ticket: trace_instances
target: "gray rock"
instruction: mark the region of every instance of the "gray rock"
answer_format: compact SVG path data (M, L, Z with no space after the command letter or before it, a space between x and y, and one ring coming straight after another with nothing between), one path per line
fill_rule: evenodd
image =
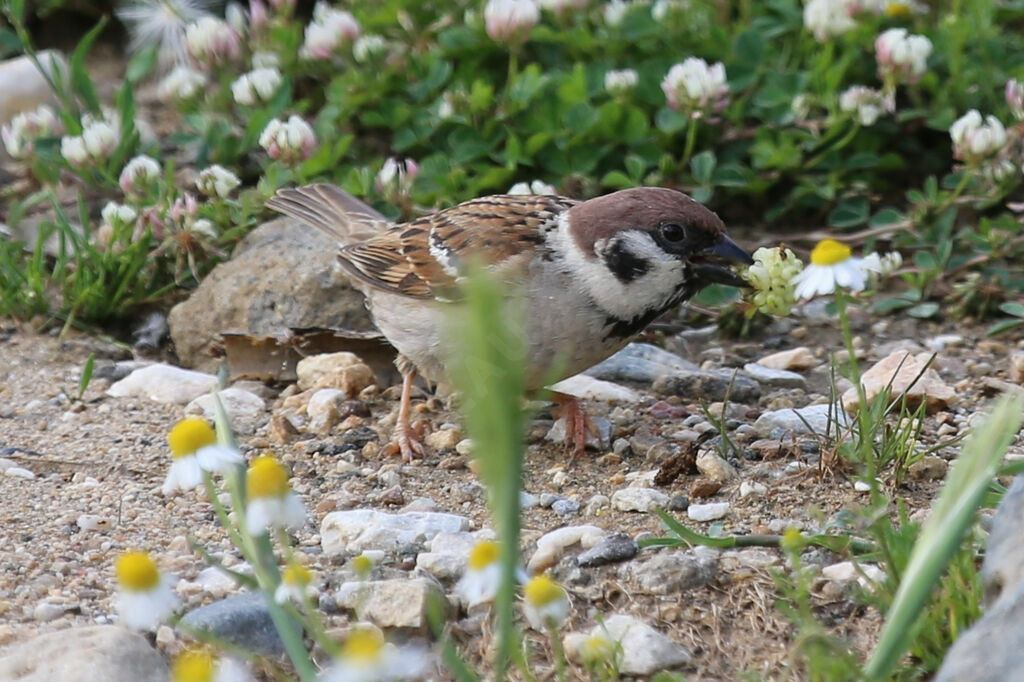
M712 481L723 484L738 478L738 473L732 465L715 452L710 450L704 450L699 453L696 459L696 465L699 471L705 476Z
M179 624L180 629L186 633L190 630L204 632L248 651L268 655L281 655L285 653L284 645L277 631L265 602L263 595L257 592L249 592L226 598L198 608L184 615Z
M611 498L611 503L614 508L623 511L635 511L647 513L656 507L664 507L668 504L670 497L666 493L652 488L636 487L627 487L615 491Z
M767 438L779 438L791 434L799 435L814 434L822 435L830 432L835 433L837 423L845 427L849 425L849 419L840 405L819 404L800 408L787 408L763 413L754 423L754 428L760 436Z
M617 644L615 648L617 658L615 669L622 675L649 676L656 672L677 667L688 663L691 657L687 649L642 621L632 616L615 614L596 626L587 634L575 632L566 633L563 640L564 649L569 659L577 663L582 663L582 647L589 638L597 636L604 637Z
M231 260L216 266L189 298L172 309L168 321L178 356L184 365L210 370L220 363L208 353L223 331L239 331L258 334L274 334L288 328L317 326L337 328L373 329L361 294L352 288L335 263L336 243L316 230L289 219L279 219L264 224L245 237L237 246Z
M993 519L984 561L981 570L981 575L985 591L986 602L991 605L1001 599L1004 593L1014 592L1018 586L1024 585L1024 545L1019 541L1024 530L1024 476L1017 476L1004 495Z
M552 390L577 397L581 399L598 401L634 403L639 401L642 396L634 390L616 383L596 378L587 374L579 374L567 378L551 386Z
M614 533L601 539L594 546L577 556L577 564L582 567L594 567L619 562L633 558L639 550L638 543L625 533Z
M1004 591L989 611L967 631L961 635L948 651L942 666L932 682L1001 682L1020 679L1020 672L1024 667L1024 628L1020 627L1024 619L1024 582L1018 581Z
M686 371L679 371L656 380L653 385L653 390L663 394L678 395L690 400L721 401L727 398L731 401L743 403L755 402L760 396L761 391L758 383L746 374L728 369L709 371L700 370Z
M183 405L215 389L219 383L215 375L185 369L171 365L159 363L147 366L136 370L126 377L110 386L106 393L113 397L133 397L150 399L157 402Z
M88 679L109 682L166 682L169 674L163 657L149 645L145 638L124 628L110 625L100 625L67 629L38 636L18 645L6 656L0 659L0 679L21 682L57 682Z
M562 516L566 516L579 513L581 506L579 501L571 499L557 499L551 506L552 511L556 514Z
M469 518L452 514L432 512L413 512L393 514L367 509L330 512L321 523L321 545L324 552L328 556L351 552L357 553L370 549L395 551L404 545L424 542L443 532L453 533L469 530Z
M254 433L268 418L265 402L262 398L246 390L234 387L230 387L218 392L219 399L227 415L233 430L237 433L249 435ZM205 394L191 401L185 408L185 414L201 415L209 421L214 421L216 413L216 401L213 394Z
M423 630L428 626L428 607L432 600L439 599L445 605L443 593L435 582L421 578L416 579L401 578L392 580L370 581L354 581L343 583L335 594L336 603L340 606L360 613L360 618L368 620L383 628L399 628Z
M585 550L593 547L608 533L604 529L591 525L582 525L578 526L569 526L556 529L545 534L536 541L537 549L531 557L526 568L533 574L539 573L556 564L570 547L578 544Z
M698 371L697 365L670 352L653 345L633 342L609 358L587 370L585 374L600 379L611 381L632 381L646 383L651 383L660 377L680 371Z
M806 378L799 374L791 371L766 367L755 363L747 363L744 367L745 371L760 384L769 388L798 388L806 390L808 386Z
M717 571L719 551L705 547L698 547L688 550L666 551L657 553L645 560L630 562L620 567L619 572L620 577L630 580L640 592L659 595L674 594L699 587L711 581L715 576Z

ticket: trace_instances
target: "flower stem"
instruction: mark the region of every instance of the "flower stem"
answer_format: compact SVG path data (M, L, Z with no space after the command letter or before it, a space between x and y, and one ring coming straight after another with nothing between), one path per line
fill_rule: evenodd
M693 154L695 146L697 134L698 119L691 114L688 125L683 156L680 162L680 169L684 172Z

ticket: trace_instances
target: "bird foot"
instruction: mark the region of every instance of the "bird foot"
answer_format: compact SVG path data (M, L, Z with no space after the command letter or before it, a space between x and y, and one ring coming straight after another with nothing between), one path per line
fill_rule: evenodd
M382 450L383 456L391 456L401 453L403 462L410 463L415 457L422 458L426 455L425 447L422 441L426 422L418 421L412 424L397 424L394 430L391 441Z
M555 394L555 400L559 407L560 416L565 418L565 444L571 451L569 462L570 465L585 452L588 434L598 434L599 430L594 422L584 411L578 399L566 394Z

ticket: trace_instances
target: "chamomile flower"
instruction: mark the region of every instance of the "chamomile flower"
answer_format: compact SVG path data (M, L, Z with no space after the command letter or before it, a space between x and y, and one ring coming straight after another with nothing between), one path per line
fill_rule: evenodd
M501 578L501 569L499 559L500 554L499 547L494 541L485 540L477 543L472 549L468 558L467 570L455 587L455 593L465 604L467 608L472 608L476 605L493 601L499 589Z
M205 650L187 650L178 656L172 665L171 678L172 682L249 682L253 679L243 665L233 659L224 657L218 658Z
M531 579L524 588L524 614L532 628L539 631L543 631L549 628L558 628L568 619L569 611L569 601L568 596L564 589L551 579L544 575L540 575Z
M178 489L187 490L202 484L202 471L224 474L244 461L242 455L236 449L217 444L215 431L206 421L195 417L180 420L171 430L168 436L168 441L172 456L172 463L162 489L165 496Z
M290 488L288 482L288 474L282 465L270 455L264 455L257 458L250 466L247 473L247 487L249 498L246 508L246 527L251 535L257 536L266 534L269 528L302 526L306 519L306 512L300 500Z
M116 560L115 569L118 585L116 608L121 622L129 628L141 630L150 630L155 628L173 612L179 603L173 587L176 580L170 576L162 576L153 560L147 553L139 551L131 551L123 554Z
M616 661L618 645L601 626L594 629L580 645L579 650L580 659L589 669L597 666L611 664Z
M312 596L317 592L312 584L312 573L302 565L295 563L291 563L283 570L281 583L276 587L274 598L277 603L283 604L289 601L298 604L303 604L307 596Z
M866 285L869 271L863 258L853 257L850 247L834 239L824 239L815 246L810 255L811 263L792 279L797 299L807 300L819 295L832 294L838 286L854 292L863 290Z
M342 648L341 654L335 665L324 672L320 678L320 682L389 682L395 680L412 680L421 679L429 673L429 657L423 650L412 648L400 648L386 642L380 630L371 625L357 625L349 636Z

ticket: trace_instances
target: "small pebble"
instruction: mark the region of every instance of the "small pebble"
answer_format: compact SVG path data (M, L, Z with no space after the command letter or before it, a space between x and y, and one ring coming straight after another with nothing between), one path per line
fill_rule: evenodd
M728 514L730 509L730 503L726 502L719 502L717 503L695 504L690 504L687 510L688 518L693 521L704 522L716 520L722 518Z

